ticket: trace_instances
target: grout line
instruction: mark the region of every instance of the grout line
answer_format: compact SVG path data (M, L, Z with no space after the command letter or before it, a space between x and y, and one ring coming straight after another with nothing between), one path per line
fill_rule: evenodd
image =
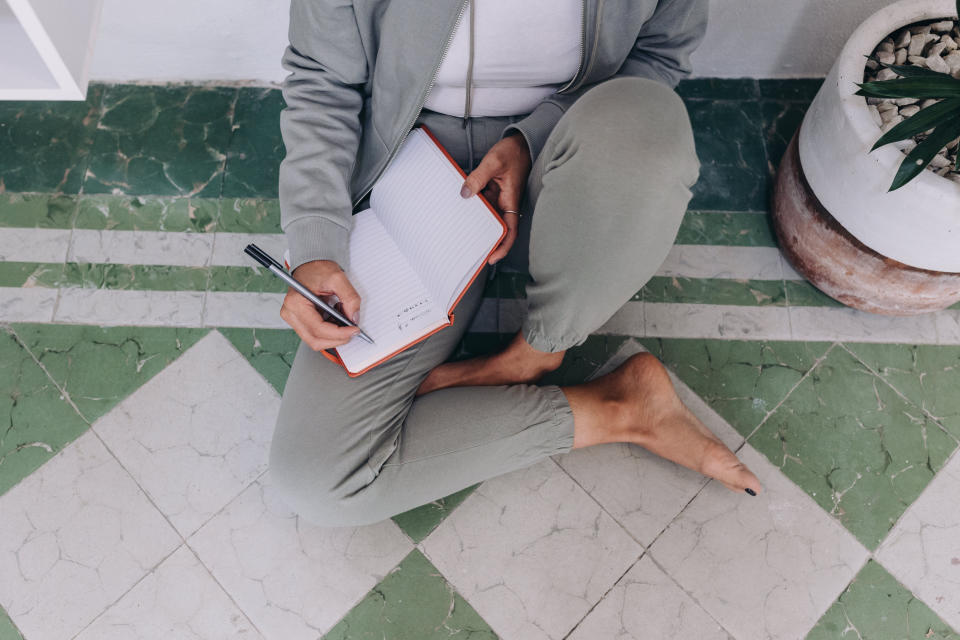
M782 405L792 394L812 373L828 356L840 342L833 342L819 358L816 358L812 365L790 389L787 393L764 417L757 426L752 429L744 438L744 445L753 436ZM742 444L738 449L742 448Z
M934 415L918 402L913 400L889 381L880 375L879 371L875 370L862 359L844 343L838 343L840 347L858 362L875 377L890 388L907 403L917 408L954 442L960 443L960 440L953 434L941 423L941 419ZM933 348L938 348L935 344Z
M599 604L603 602L609 593L617 586L627 573L633 569L648 553L644 548L636 559L612 582L610 586L574 625L567 634L564 635L562 640L567 640L593 611Z

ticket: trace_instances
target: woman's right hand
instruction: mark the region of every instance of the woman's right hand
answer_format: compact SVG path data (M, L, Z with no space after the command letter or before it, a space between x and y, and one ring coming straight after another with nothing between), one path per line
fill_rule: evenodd
M290 325L304 342L315 351L331 348L344 344L360 331L358 327L341 326L324 320L320 311L308 300L294 289L289 288L280 311L281 318ZM325 260L306 262L296 268L292 275L314 293L320 297L336 295L341 304L341 313L357 323L361 299L343 271L336 262Z

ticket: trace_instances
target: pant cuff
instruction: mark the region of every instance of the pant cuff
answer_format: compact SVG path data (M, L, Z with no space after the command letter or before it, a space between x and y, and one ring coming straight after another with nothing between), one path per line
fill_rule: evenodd
M557 450L547 455L566 453L571 450L574 442L574 420L572 410L562 390L557 386L545 386L540 388L548 395L548 400L553 411L553 425L559 434L556 442Z

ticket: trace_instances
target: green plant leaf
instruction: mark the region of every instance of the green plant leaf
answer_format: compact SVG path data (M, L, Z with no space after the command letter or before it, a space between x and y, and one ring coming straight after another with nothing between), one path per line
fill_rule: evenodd
M960 97L960 80L941 73L941 77L907 77L894 80L871 82L858 84L860 90L856 95L886 98L916 98L920 99Z
M922 67L913 65L895 65L884 63L877 58L866 56L874 61L881 67L893 70L897 74L902 77L916 77L920 76L931 77L952 77L947 74L935 71L926 67ZM890 82L893 80L883 80L877 82Z
M936 103L923 109L887 131L875 144L871 149L871 151L890 143L906 139L930 129L944 122L960 119L960 98L953 98Z
M899 189L922 172L930 162L947 144L960 135L960 120L943 123L937 127L932 134L920 143L909 153L900 166L889 191L893 191Z

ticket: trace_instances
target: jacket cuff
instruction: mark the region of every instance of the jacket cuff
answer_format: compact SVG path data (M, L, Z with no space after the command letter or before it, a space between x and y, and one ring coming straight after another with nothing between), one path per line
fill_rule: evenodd
M293 221L284 229L290 252L290 272L305 262L318 260L329 260L337 263L345 272L348 268L349 254L348 250L349 230L338 224L322 217L312 216Z
M524 136L531 154L531 162L535 161L541 152L550 133L564 112L561 107L553 103L546 101L541 103L528 115L522 119L507 126L504 130L501 137L505 137L513 132L518 131Z

